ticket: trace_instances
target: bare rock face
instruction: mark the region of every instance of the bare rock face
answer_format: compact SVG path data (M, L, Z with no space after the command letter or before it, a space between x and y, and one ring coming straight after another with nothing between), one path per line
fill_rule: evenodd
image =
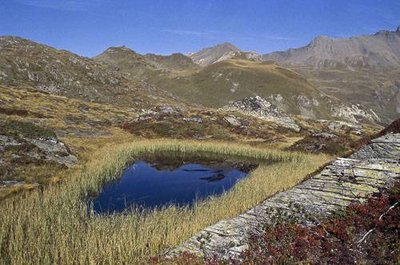
M300 127L296 123L290 116L280 109L275 105L263 98L258 96L254 97L248 97L238 101L236 101L222 108L225 110L230 111L238 111L243 113L249 115L268 120L274 122L283 127L291 129L297 132L300 131Z
M346 105L344 104L341 104L337 105L332 105L331 108L332 116L335 117L341 118L354 123L365 122L369 122L373 123L381 121L380 117L371 109L370 110L366 110L359 104Z
M237 126L241 126L241 123L235 116L231 115L232 116L228 116L224 117L224 120L230 125L235 127Z

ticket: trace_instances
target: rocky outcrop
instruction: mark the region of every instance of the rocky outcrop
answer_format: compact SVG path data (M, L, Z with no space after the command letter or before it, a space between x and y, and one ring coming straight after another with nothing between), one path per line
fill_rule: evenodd
M53 131L38 126L27 122L4 122L0 121L0 180L13 180L15 176L14 175L17 168L25 168L30 165L35 166L39 166L47 164L51 166L67 167L68 168L73 166L78 162L77 158L73 155L68 147L64 143L59 140Z
M381 121L380 117L371 109L370 110L366 110L359 104L346 105L342 104L337 104L339 105L332 105L331 108L332 116L334 117L341 118L354 123L365 122L375 123Z
M388 134L374 140L368 145L348 158L339 158L326 167L318 174L289 190L277 194L237 217L221 221L201 231L177 248L169 253L169 255L184 252L189 252L210 257L215 255L226 258L237 255L243 250L247 248L247 240L250 235L266 224L276 223L278 219L285 218L306 224L318 223L319 218L328 216L334 212L341 209L354 202L363 202L383 187L389 186L396 180L400 180L400 134Z
M227 111L238 111L248 115L250 115L270 121L274 122L283 127L291 129L297 132L300 131L300 127L296 123L290 116L280 109L275 105L268 101L258 96L254 97L248 97L238 101L236 101L222 108Z

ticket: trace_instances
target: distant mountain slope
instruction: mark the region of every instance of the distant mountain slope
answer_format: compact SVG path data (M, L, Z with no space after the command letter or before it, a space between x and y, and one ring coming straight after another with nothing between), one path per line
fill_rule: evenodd
M129 79L133 79L137 78L141 79L149 75L152 75L154 71L161 73L186 70L194 70L200 68L190 58L180 53L165 56L161 55L151 54L142 55L124 46L120 47L111 47L99 55L94 58L95 62L104 63L113 68Z
M364 108L374 110L387 124L400 116L400 27L395 31L380 31L376 34L342 39L336 39L325 37L318 37L305 47L267 54L263 56L263 60L275 60L281 65L300 73L323 92L351 104L361 104Z
M119 47L111 47L106 50L102 53L93 58L96 62L103 63L109 66L114 67L114 70L121 71L129 76L130 75L134 76L138 76L142 74L147 69L152 69L156 68L149 64L144 56L135 52L132 50L124 46Z
M152 54L147 54L144 56L148 61L150 63L161 69L161 68L179 70L198 69L198 65L193 62L192 59L180 53L173 53L175 54L167 55L168 56Z
M218 47L219 52L229 50L231 57L219 57L219 61L203 67L194 64L189 57L179 54L175 54L168 56L152 55L154 54L140 55L125 47L110 48L95 58L97 62L105 64L115 69L127 78L134 80L140 79L188 101L206 106L219 108L231 102L252 96L261 96L273 101L283 109L293 114L301 114L312 117L329 117L329 107L326 103L316 107L312 104L319 104L320 92L298 73L269 62L259 62L255 60L257 56L253 56L249 53L242 53L228 43ZM252 60L246 59L250 57Z
M194 62L202 66L206 66L220 61L232 58L238 52L240 52L240 49L230 43L223 43L218 45L211 47L203 49L198 52L191 54L190 57Z
M273 63L263 62L257 62L245 59L229 59L205 67L191 75L187 76L180 76L172 78L168 77L160 77L152 81L159 87L190 101L210 107L221 107L233 101L241 100L246 97L259 96L266 98L287 112L293 114L301 114L310 117L322 117L326 118L330 116L329 104L327 104L325 96L317 89L298 73L279 66Z
M40 91L53 94L83 99L88 101L109 102L141 106L153 102L170 98L166 93L144 83L128 80L108 66L97 62L91 59L79 56L70 52L64 50L60 50L25 39L17 37L0 37L0 84L17 87L28 87Z
M324 36L316 37L311 43L304 47L295 49L291 49L281 52L274 52L263 56L263 60L273 60L279 63L287 65L303 65L312 66L317 68L332 67L346 67L373 68L383 68L396 66L400 66L400 27L395 31L381 31L373 35L369 35L346 38L331 38Z
M128 79L133 80L140 80L159 88L187 101L209 107L220 108L232 102L248 97L260 96L267 100L289 114L298 114L313 118L329 118L337 117L354 121L362 119L371 120L370 115L357 107L352 107L341 103L336 98L325 95L302 76L296 72L279 66L272 62L261 62L257 54L237 51L233 52L228 52L229 56L224 56L209 65L201 67L193 63L191 59L181 54L175 54L168 56L155 55L151 54L141 55L125 47L116 47L108 49L100 55L95 57L96 61L109 66ZM353 115L359 115L361 119L355 119ZM346 110L350 110L351 114L345 115Z

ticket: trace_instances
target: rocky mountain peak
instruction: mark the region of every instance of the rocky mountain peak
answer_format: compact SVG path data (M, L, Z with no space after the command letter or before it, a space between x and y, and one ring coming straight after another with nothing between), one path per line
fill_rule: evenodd
M227 42L223 43L215 46L203 49L198 52L195 53L190 55L190 58L196 63L202 66L206 66L223 60L229 59L235 56L236 54L241 52L241 50L232 44Z
M238 52L241 50L234 45L228 42L224 42L224 43L216 45L214 48L220 48L225 50L226 51L231 51Z
M105 50L102 54L112 54L119 53L124 54L139 55L136 52L126 46L118 46L114 47L110 47Z
M400 33L400 25L399 25L396 30L396 33Z
M380 31L372 35L366 35L356 36L349 38L332 38L325 36L319 36L315 38L305 47L292 49L282 52L275 52L263 56L264 60L274 60L283 65L305 65L317 68L332 68L343 67L371 69L378 68L398 67L400 59L400 50L397 48L400 43L400 38L398 38L399 28L396 32L385 30ZM373 54L370 56L365 56L368 54Z
M311 43L317 43L331 40L331 38L325 35L319 35L317 36L313 39Z

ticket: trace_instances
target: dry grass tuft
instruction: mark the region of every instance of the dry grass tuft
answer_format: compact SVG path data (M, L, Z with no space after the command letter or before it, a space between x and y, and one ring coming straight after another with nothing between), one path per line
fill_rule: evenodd
M307 175L329 160L329 157L321 155L316 156L257 148L242 144L232 144L221 142L204 142L168 140L132 140L131 142L105 146L95 151L89 150L90 154L85 157L88 162L81 168L80 172L72 171L71 175L64 177L65 181L41 191L36 190L6 199L0 203L0 264L112 264L124 264L145 263L148 257L179 244L201 229L221 219L230 217L242 212L275 193L289 188L302 180ZM89 194L100 191L103 183L117 178L126 164L141 153L178 152L185 154L197 153L209 153L263 161L253 173L224 195L199 202L194 209L171 207L145 215L130 213L101 217L95 215L88 209L84 199Z

